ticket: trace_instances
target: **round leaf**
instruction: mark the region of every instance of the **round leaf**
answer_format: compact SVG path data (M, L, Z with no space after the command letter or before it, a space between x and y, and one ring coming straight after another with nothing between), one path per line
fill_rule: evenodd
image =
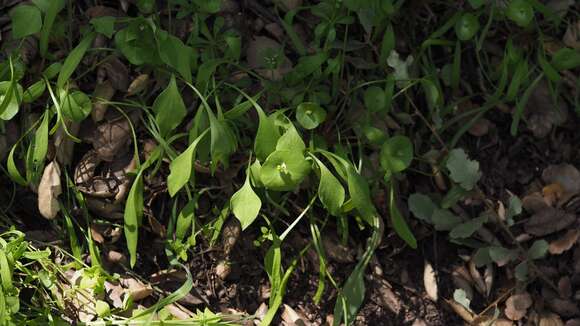
M310 162L305 159L303 155L292 151L282 150L277 150L268 156L260 170L260 179L266 188L277 191L286 191L294 189L308 174L310 172L311 166Z
M409 138L404 136L394 136L387 140L382 146L380 154L380 163L383 169L389 173L396 173L405 170L411 163L413 156L413 145Z
M321 107L317 104L312 102L305 102L298 105L296 113L296 118L300 125L306 129L310 130L315 128L319 125L325 120L326 116L326 111Z
M379 87L375 86L370 86L372 87L367 88L364 94L364 102L365 106L368 110L372 112L376 112L384 110L387 106L387 96L384 90Z
M42 26L42 20L40 11L37 7L28 5L21 5L15 7L10 13L12 21L12 33L14 38L17 39L25 37L29 35L34 34L40 31Z
M455 27L455 31L459 40L465 41L469 40L474 37L474 36L478 31L480 27L480 24L476 16L470 13L464 13L461 17L456 23Z
M506 16L511 20L515 22L518 26L523 27L528 26L531 22L534 16L534 11L531 5L525 0L512 0L509 4L506 10Z
M79 122L83 120L90 114L92 107L91 101L88 96L84 93L80 91L74 91L68 94L61 103L61 107L63 115L68 118L76 122Z

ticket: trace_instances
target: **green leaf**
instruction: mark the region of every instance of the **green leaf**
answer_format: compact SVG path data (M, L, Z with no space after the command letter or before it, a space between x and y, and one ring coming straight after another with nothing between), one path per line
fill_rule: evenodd
M4 107L3 111L0 108L0 119L5 120L10 120L18 113L19 109L19 99L22 99L23 92L22 88L18 83L8 81L0 82L0 107Z
M380 155L380 165L385 170L388 175L400 172L406 169L410 164L413 158L413 145L411 141L408 137L399 135L390 138L382 145Z
M347 320L346 324L350 324L354 319L364 299L365 295L364 272L366 265L361 266L357 265L345 283L334 307L334 318L333 326L337 326L340 325L343 316ZM347 315L344 315L345 311Z
M229 126L227 125L226 121L217 119L212 111L208 108L207 110L210 123L211 143L211 155L212 159L211 163L212 171L214 171L218 164L222 161L227 167L229 160L229 156L235 152L237 145L235 137Z
M246 173L246 178L243 186L231 197L230 202L234 216L240 221L242 230L245 230L256 219L261 208L262 203L260 199L253 190L250 183L249 172L249 168Z
M55 62L48 66L43 72L44 77L49 80L50 80L57 76L62 68L62 63L58 62Z
M386 29L381 43L380 56L379 55L381 65L383 65L383 66L387 64L387 60L392 50L394 50L395 46L395 35L393 29L392 24L389 23Z
M196 204L195 200L190 200L182 209L179 213L177 218L175 230L175 234L176 240L183 241L189 230L191 230L192 224L194 220L195 216L195 210Z
M306 146L304 142L298 133L295 127L291 123L288 129L284 133L278 140L276 147L277 151L281 150L285 150L294 152L301 155L305 152Z
M345 189L339 181L325 165L317 158L313 154L311 156L315 161L320 171L320 180L318 190L318 198L331 215L336 216L340 215L342 205L344 204L345 196Z
M115 31L114 24L115 26L116 19L115 17L109 16L103 16L101 17L96 17L92 19L91 18L90 24L94 26L95 31L106 36L106 37L110 39L113 35Z
M565 47L560 49L553 55L551 63L558 71L573 69L580 66L580 52L578 49L574 49Z
M301 183L304 178L308 175L311 169L311 165L302 154L285 150L276 150L266 158L262 166L260 173L260 179L266 188L277 191L287 191L292 190Z
M100 300L96 300L95 307L95 311L99 317L103 317L108 316L111 312L109 304L107 302Z
M523 282L527 281L528 277L528 265L527 261L524 261L522 262L516 266L515 271L515 273L516 279L522 282Z
M486 3L486 0L468 0L468 1L472 8L477 9L482 6Z
M64 0L51 0L47 6L43 24L42 25L39 46L41 57L45 58L47 54L49 38L51 33L54 22L58 13L63 9L65 4Z
M508 249L500 246L493 246L488 248L489 257L495 262L498 263L505 262L516 258L517 256L517 251Z
M482 216L475 218L457 225L453 228L449 234L451 238L467 238L471 236L478 230L488 221L488 215L482 215Z
M520 27L527 27L532 21L534 17L534 11L532 7L527 0L511 0L506 10L506 16L513 21Z
M20 5L15 7L11 12L10 10L10 15L12 22L12 34L15 39L23 38L29 35L35 34L41 30L42 24L41 12L37 7L29 5Z
M432 221L436 230L439 231L447 231L451 230L455 227L461 223L461 218L452 213L446 209L436 209L432 216Z
M506 95L506 101L513 101L516 97L520 88L520 87L523 82L528 76L528 64L526 60L521 60L518 64L513 76L512 81L509 86Z
M536 240L529 249L527 253L528 260L529 259L536 260L544 257L548 251L549 245L548 241L541 239L543 240Z
M463 149L454 149L450 151L446 166L449 170L451 179L462 186L465 190L471 190L475 187L481 176L481 172L479 170L479 163L473 160L469 160L467 155Z
M142 220L144 200L143 195L143 187L142 170L140 170L135 179L127 197L124 213L124 233L130 257L130 263L131 267L134 267L137 257L138 234L138 230Z
M152 108L155 113L156 121L159 127L161 136L165 137L180 124L187 113L186 108L177 86L176 80L173 74L166 89L160 93L154 102Z
M490 257L490 248L492 247L486 247L484 248L479 248L476 252L473 257L473 260L476 266L479 267L485 266L485 265L490 263L494 260Z
M344 164L347 174L347 180L349 193L354 205L365 221L370 224L372 219L376 214L376 209L372 202L368 183L366 179L359 174L351 164Z
M397 207L394 195L394 187L392 184L390 194L390 205L389 203L391 221L394 229L399 237L405 241L411 248L416 249L417 247L417 241L405 220L399 211L398 207Z
M287 80L292 84L294 84L302 80L312 74L319 69L323 63L327 60L327 53L322 51L314 55L308 56L304 56L299 59L299 62L293 69L290 73L286 75Z
M365 90L364 97L364 101L366 109L372 112L379 112L385 110L387 107L387 97L385 91L379 87L375 86L371 86Z
M92 104L90 98L84 93L80 91L73 91L72 93L68 93L65 98L61 100L61 111L63 116L76 122L80 122L84 120L90 113L92 109Z
M73 50L71 50L68 56L65 60L60 71L57 81L57 88L62 89L74 72L92 43L96 35L95 33L88 33Z
M512 136L516 136L518 130L519 122L523 114L524 110L531 95L537 85L543 78L543 74L540 74L530 85L523 94L518 100L516 106L513 111L513 118L512 123L510 129L510 133Z
M166 32L167 31L157 30L157 35L159 51L159 55L162 61L169 66L175 69L187 82L192 83L192 75L191 66L193 50L191 47L187 46L178 38Z
M309 130L314 129L324 122L326 118L326 112L321 106L316 103L312 102L305 102L298 105L296 113L296 118L302 127Z
M136 3L138 8L141 13L147 14L152 13L152 12L155 8L155 0L137 0Z
M431 218L434 212L437 208L437 206L431 199L431 198L426 195L418 193L413 193L415 194L410 195L408 201L409 210L414 214L416 218L423 220L427 222L432 223Z
M40 97L44 93L46 89L46 85L44 79L40 79L25 90L22 99L23 103L31 103L33 102Z
M21 174L16 166L16 164L14 158L15 149L16 149L19 142L15 143L10 151L7 160L7 168L9 177L15 182L21 185L22 186L26 186L27 182Z
M174 197L177 192L191 179L194 169L193 167L195 158L196 148L199 143L202 139L209 131L209 129L207 129L202 133L191 143L187 149L173 160L170 164L170 173L167 179L167 185L170 196Z
M38 129L36 130L34 140L34 148L32 157L33 165L36 170L39 170L44 166L44 161L47 154L48 149L49 125L49 119L50 115L48 110L43 114L42 121ZM41 171L34 171L39 172Z
M522 203L520 199L516 196L515 195L510 197L509 202L508 209L506 213L506 219L508 220L508 224L511 225L513 224L513 218L518 215L521 214L522 210Z
M455 25L455 31L458 39L462 41L466 41L472 39L479 30L480 26L479 20L474 14L470 13L464 13L457 21Z
M145 64L157 65L161 64L157 43L150 23L145 18L142 17L132 20L129 26L119 31L115 35L115 45L127 59L131 64L139 66Z

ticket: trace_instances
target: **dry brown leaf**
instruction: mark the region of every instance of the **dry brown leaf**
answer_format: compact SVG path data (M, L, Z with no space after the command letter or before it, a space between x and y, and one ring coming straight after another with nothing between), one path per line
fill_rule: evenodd
M100 66L106 71L108 79L111 83L111 86L115 89L122 92L126 92L129 86L129 79L128 81L129 71L126 66L117 56L111 55L105 59L105 62Z
M38 207L42 216L48 219L54 219L59 211L60 210L58 197L62 192L61 182L60 178L61 174L59 166L56 161L53 161L45 167L38 189Z
M564 196L565 190L561 184L557 182L547 185L542 188L542 192L545 202L550 206L554 206L558 201L558 200Z
M255 324L257 325L264 318L268 310L268 307L265 302L262 302L255 312L254 315L255 316L258 323Z
M466 322L471 325L474 320L476 316L462 305L453 300L449 300L445 299L445 302L451 307L454 312Z
M512 326L514 325L512 321L506 319L500 318L501 319L497 319L492 325L493 326Z
M423 280L426 292L430 299L436 302L438 299L438 287L435 272L431 264L427 261L425 261L424 268Z
M153 233L157 235L161 238L165 238L166 230L165 226L160 223L154 216L150 215L148 216L149 224Z
M66 133L61 125L57 130L55 134L53 142L56 149L56 158L59 163L64 166L71 165L73 158L73 154L75 143ZM78 135L80 127L80 123L75 122L71 121L65 121L68 130L71 135L76 136Z
M535 213L549 206L542 195L536 192L525 196L522 200L522 206L527 212L531 213Z
M395 293L387 282L383 280L380 280L378 290L379 294L379 299L384 307L390 310L394 313L398 315L401 310L402 306L399 296Z
M100 244L102 244L106 241L105 240L103 236L95 226L91 224L90 229L92 239L96 242Z
M527 126L532 132L536 138L545 138L552 129L553 126L561 126L568 118L568 105L563 100L559 100L557 105L554 103L553 98L550 94L550 89L547 82L541 81L535 88L532 93L526 106L525 112L527 119Z
M533 302L531 297L529 293L523 292L524 293L519 293L511 295L506 301L506 307L504 312L509 319L516 321L521 319L527 314L527 309L531 306Z
M547 184L557 184L561 185L565 192L571 193L575 193L580 192L580 172L577 168L570 164L563 163L558 165L551 165L546 168L542 173L542 177L543 181Z
M152 294L153 290L151 286L143 284L142 282L130 277L126 276L120 279L120 282L123 287L126 288L129 294L134 301L138 301L146 298Z
M284 308L281 317L285 325L303 325L301 326L311 325L311 323L301 314L300 314L286 304L284 304Z
M231 218L226 221L223 227L222 232L222 244L225 257L228 256L234 247L240 236L241 232L241 225L239 221L235 218Z
M126 256L118 251L110 250L107 252L106 259L109 263L116 264L126 264L127 260Z
M107 16L117 17L121 17L125 15L124 14L116 9L110 7L102 6L95 6L88 8L85 12L85 14L90 18L95 18Z
M558 282L558 294L559 294L561 298L570 298L572 295L572 284L569 276L562 276Z
M108 105L106 102L111 100L115 93L115 89L112 87L111 82L108 80L101 83L97 84L93 93L93 98L95 99L93 102L93 109L91 112L92 119L96 122L100 122L104 117L108 107Z
M552 207L547 207L534 214L526 223L524 226L524 230L528 233L537 236L544 236L564 229L571 225L576 221L576 217L572 214L566 212Z
M193 313L185 308L181 306L178 306L172 303L164 307L166 308L172 316L179 320L184 320L192 317Z
M564 326L563 322L559 316L553 313L549 313L545 314L542 314L539 319L538 326Z
M481 295L485 296L487 292L485 282L483 278L477 268L473 260L470 260L468 264L469 270L470 275L474 285L476 289Z
M486 297L489 297L491 290L493 286L494 276L495 272L493 264L488 264L485 269L484 274L484 281L486 288L486 294L485 292Z
M570 229L563 235L557 239L551 242L549 246L549 252L554 255L558 255L570 249L577 243L579 235L579 231L576 229Z
M578 318L574 318L576 319L571 319L566 322L565 326L580 326L580 319Z
M229 261L224 260L220 260L217 264L215 268L214 273L222 280L224 280L230 275L231 271L231 265Z
M569 47L576 49L580 49L580 20L578 20L574 23L572 23L568 25L565 33L563 37L563 42Z
M147 74L141 74L134 79L129 86L127 92L127 96L130 96L135 95L141 92L148 86L149 82L149 75Z
M354 254L352 248L342 245L339 240L333 232L332 234L328 234L322 238L322 242L326 253L328 256L328 258L339 263L351 263L355 261Z
M125 291L122 286L118 284L112 283L108 281L105 281L104 286L106 295L110 302L112 302L114 308L123 308L123 296L125 295Z
M473 293L474 295L472 284L472 280L467 269L463 266L458 266L453 270L452 275L452 279L455 287L461 289L465 292L466 296L470 301L473 300Z

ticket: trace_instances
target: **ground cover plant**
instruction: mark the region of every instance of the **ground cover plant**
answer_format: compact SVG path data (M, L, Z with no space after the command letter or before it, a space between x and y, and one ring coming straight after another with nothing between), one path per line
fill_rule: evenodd
M580 179L577 129L580 111L580 4L565 0L447 1L329 0L118 0L6 0L0 3L0 262L0 325L112 324L117 325L457 325L580 325L580 249L578 242Z

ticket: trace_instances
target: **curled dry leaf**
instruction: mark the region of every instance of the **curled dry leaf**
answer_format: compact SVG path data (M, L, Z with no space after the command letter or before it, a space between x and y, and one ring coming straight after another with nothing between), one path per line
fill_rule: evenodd
M580 49L580 20L578 20L574 23L572 23L568 25L565 33L563 37L563 42L569 47L576 49L576 50Z
M563 198L566 191L565 190L561 184L556 182L556 183L549 184L542 188L542 193L545 201L549 206L553 206L562 198Z
M512 326L514 325L512 321L506 319L500 318L499 318L491 325L496 326Z
M470 311L466 309L463 305L453 300L449 300L445 299L445 301L457 315L470 325L471 325L474 320L476 316Z
M96 122L100 122L104 117L107 110L108 106L107 102L111 100L115 93L115 90L108 79L102 83L97 84L93 93L93 97L96 99L93 102L93 109L91 112L92 119Z
M147 74L142 74L138 76L130 83L130 84L127 91L127 96L132 96L137 94L141 92L148 86L149 82L149 75Z
M575 193L580 192L580 172L577 168L570 164L562 163L564 164L552 165L548 166L542 173L542 177L543 181L547 184L557 184L561 185L565 192L571 193Z
M533 302L531 297L529 293L523 292L524 293L519 293L511 295L506 301L506 307L504 312L509 319L516 321L521 319L527 314L527 309L531 306Z
M53 141L54 145L56 149L56 158L59 163L64 166L70 165L72 162L75 142L69 137L61 126L57 130L54 136ZM80 123L74 122L69 120L64 122L67 126L68 130L73 136L77 136L79 132L80 127Z
M285 325L303 325L301 326L311 325L311 323L301 314L297 312L289 306L286 304L284 304L284 309L282 313L281 317Z
M387 282L382 280L378 282L379 284L378 291L380 295L379 299L382 305L393 312L398 315L401 310L402 306L399 296L395 293Z
M105 240L103 236L99 230L94 226L96 225L91 224L90 227L91 236L93 240L94 241L100 244L102 244L106 241Z
M475 260L470 260L468 264L469 270L470 275L472 279L476 289L481 295L485 296L487 292L487 290L485 282L481 274L478 270L474 261Z
M111 250L109 250L106 255L106 259L109 263L114 264L120 264L122 265L127 263L127 259L125 255L117 251Z
M117 56L111 55L104 62L101 67L106 71L107 77L110 82L112 87L117 90L122 92L126 92L129 86L129 79L128 81L129 71L126 66Z
M60 178L61 174L59 166L56 161L53 161L45 167L38 189L38 207L42 216L48 219L52 219L55 218L60 209L59 204L58 197L62 192L61 182Z
M104 284L105 290L105 294L108 299L108 301L112 302L113 306L116 308L123 308L123 296L125 295L125 291L121 285L107 281L105 281Z
M94 149L99 159L109 162L113 161L119 154L124 154L129 147L128 146L131 140L131 130L129 122L124 117L120 117L97 126L93 134L92 141Z
M524 226L524 230L528 233L537 236L544 236L564 229L573 224L576 220L575 216L562 210L551 207L547 207L534 214L526 223Z
M241 225L239 221L235 218L230 218L224 225L222 231L222 244L225 257L228 256L231 252L240 236L241 232Z
M231 271L231 265L229 261L225 260L220 260L217 264L215 268L214 272L221 280L225 280L230 275Z
M525 196L522 200L522 206L527 212L532 213L536 213L543 209L548 207L549 206L544 197L539 193L536 192Z
M487 264L484 273L484 283L486 287L486 294L485 292L486 297L489 297L491 290L493 286L494 276L495 272L493 264Z
M144 284L140 281L130 277L122 277L120 280L121 285L128 291L128 293L134 301L138 301L146 298L152 294L153 290L151 286Z
M570 229L563 235L557 239L551 242L549 246L549 250L550 254L554 255L558 255L572 248L576 244L578 240L579 232L577 229Z
M173 317L179 320L183 320L191 318L193 315L193 313L185 308L172 303L164 307Z
M465 266L458 266L453 270L452 275L452 280L456 288L462 289L465 292L466 296L469 300L473 300L473 293L474 295L472 284L473 281L469 272Z
M438 287L435 272L431 264L427 261L425 261L423 279L426 292L430 299L436 302L438 299Z
M265 302L262 302L255 312L254 315L256 318L258 322L256 325L264 318L268 310L268 307Z

